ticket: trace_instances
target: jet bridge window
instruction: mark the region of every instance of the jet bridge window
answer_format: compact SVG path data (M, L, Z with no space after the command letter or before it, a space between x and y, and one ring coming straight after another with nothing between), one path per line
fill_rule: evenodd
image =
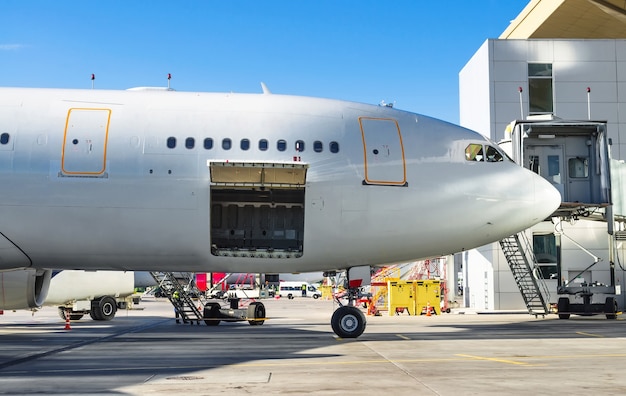
M588 178L588 169L589 165L588 162L588 158L584 157L577 157L568 159L569 177L572 178Z
M557 265L557 251L555 235L553 234L533 234L533 252L537 260L541 275L543 279L556 279L558 274Z

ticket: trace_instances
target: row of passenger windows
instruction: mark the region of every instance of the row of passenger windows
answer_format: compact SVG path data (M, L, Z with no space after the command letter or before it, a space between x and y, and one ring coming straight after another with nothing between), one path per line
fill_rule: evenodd
M229 138L224 138L221 143L222 150L230 150L233 146L233 141ZM265 151L269 149L269 141L266 139L260 139L258 142L258 149L261 151ZM246 151L251 148L251 143L249 139L241 139L239 145L240 149ZM286 151L288 146L286 141L281 139L276 142L276 147L278 151ZM204 149L209 150L213 149L214 145L214 140L211 138L205 138L203 142ZM185 139L185 149L191 149L195 148L195 140L192 136ZM324 148L323 142L319 141L313 141L313 151L318 152L323 152ZM303 152L305 149L305 142L301 140L297 140L294 147L296 152ZM0 133L0 145L7 145L11 136L7 133ZM328 146L331 153L339 153L339 144L335 141L331 141ZM177 140L174 136L167 139L167 148L174 149L177 145ZM77 144L76 138L73 144Z
M239 148L244 151L250 150L252 144L249 139L244 138L239 141ZM258 149L261 151L269 150L270 146L268 139L260 139L258 142ZM306 143L302 140L297 140L294 144L294 148L296 152L305 152ZM324 143L318 140L315 140L312 145L313 151L319 153L324 151ZM221 142L221 148L224 150L230 150L233 146L233 141L229 138L224 138ZM288 144L286 140L281 139L276 142L276 149L279 151L286 151L288 147ZM184 144L186 149L194 149L196 144L194 137L189 137L185 139ZM203 146L205 150L210 150L214 148L214 140L211 138L205 138L203 142ZM339 153L339 143L335 141L331 141L327 146L331 153ZM168 148L173 149L177 146L177 137L169 137L166 142Z

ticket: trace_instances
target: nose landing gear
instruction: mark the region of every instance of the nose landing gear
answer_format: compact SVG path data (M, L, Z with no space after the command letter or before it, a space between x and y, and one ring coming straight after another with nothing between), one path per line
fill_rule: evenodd
M347 270L346 280L347 286L347 291L348 305L343 305L339 300L339 298L335 298L336 302L340 305L334 312L331 318L331 326L336 335L343 338L357 338L364 332L366 325L366 318L362 311L355 306L361 291L361 281L351 282L349 276L351 271ZM367 274L369 277L369 267L367 267Z

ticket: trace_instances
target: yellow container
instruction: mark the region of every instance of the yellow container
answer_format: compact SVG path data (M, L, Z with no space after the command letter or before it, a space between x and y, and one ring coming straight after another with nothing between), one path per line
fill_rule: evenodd
M415 280L411 281L391 280L388 283L388 297L389 307L388 311L390 316L407 311L409 315L427 314L429 306L431 314L439 315L441 313L440 306L440 280Z
M441 314L440 305L440 280L420 280L414 281L416 289L416 305L419 314L427 314L427 307L431 307L431 314L435 314L437 315Z

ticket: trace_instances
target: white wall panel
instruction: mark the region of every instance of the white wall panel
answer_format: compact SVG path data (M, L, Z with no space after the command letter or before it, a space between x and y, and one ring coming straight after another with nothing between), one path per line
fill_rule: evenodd
M528 63L524 61L497 61L492 63L491 81L498 82L523 81L527 81L528 73Z
M584 102L586 110L587 96L587 87L591 88L590 97L592 108L594 103L617 103L617 87L615 82L597 82L590 84L588 84L583 81L569 81L565 82L560 80L554 83L554 91L556 103L569 102Z
M528 50L528 57L523 61L529 62L533 62L552 63L554 59L554 45L552 41L540 40L527 40Z
M581 82L586 84L590 84L594 82L610 82L615 83L617 74L616 69L616 62L580 61L566 62L558 60L553 63L553 77L558 81L564 82L568 81Z
M614 40L581 40L574 39L570 40L554 40L554 57L555 61L615 61L616 57Z
M528 44L526 40L489 40L493 49L493 61L525 61L528 57L527 48L528 50Z
M626 40L615 40L616 61L620 62L626 62Z

